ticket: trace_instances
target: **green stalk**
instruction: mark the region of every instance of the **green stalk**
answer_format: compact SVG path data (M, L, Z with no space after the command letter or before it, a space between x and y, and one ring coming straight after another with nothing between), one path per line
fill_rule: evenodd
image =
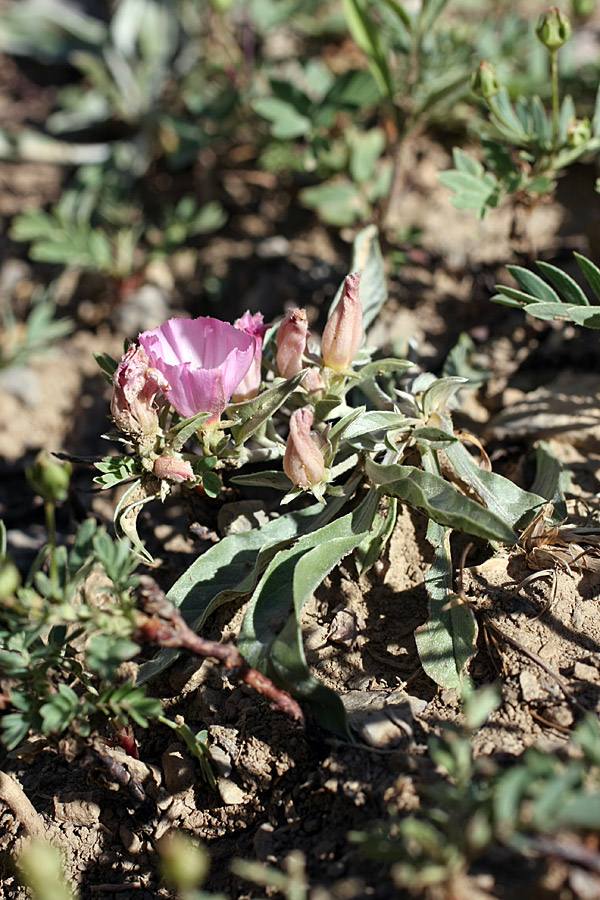
M50 579L54 587L58 588L58 568L56 554L56 525L55 504L49 500L44 501L45 522L48 538L48 546L50 554Z
M559 95L558 72L558 50L550 50L551 72L552 97L553 131L555 148L558 148L559 138Z

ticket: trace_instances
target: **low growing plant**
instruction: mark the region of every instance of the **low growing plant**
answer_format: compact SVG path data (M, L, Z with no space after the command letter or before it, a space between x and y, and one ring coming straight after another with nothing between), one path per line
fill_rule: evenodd
M106 357L99 360L113 385L112 415L120 431L111 436L123 446L124 454L105 458L96 482L107 488L122 482L129 484L115 511L116 533L128 536L140 553L144 553L135 525L142 506L163 498L173 489L219 495L222 477L230 486L265 487L283 492L281 515L256 530L226 537L198 558L166 595L194 631L200 630L209 615L222 603L245 594L251 597L237 642L248 664L309 705L322 725L346 734L342 702L309 673L304 656L299 619L302 607L324 578L345 556L355 553L359 572L366 573L380 556L392 532L400 501L429 518L428 538L434 549L434 563L426 579L431 605L430 619L415 636L424 669L438 684L456 687L473 649L477 628L468 606L447 604L453 593L449 539L452 529L511 545L548 499L524 490L480 465L452 426L451 405L466 379L456 375L439 378L417 370L407 359L377 359L374 349L363 346L364 332L386 299L382 260L374 229L368 228L357 237L353 266L362 270L347 277L337 295L318 350L309 340L305 311L293 310L277 325L266 327L260 314L247 314L232 326L214 319L174 320L140 336L140 346L131 345L119 363ZM177 654L165 651L142 668L141 681L156 676ZM469 485L468 496L459 486Z

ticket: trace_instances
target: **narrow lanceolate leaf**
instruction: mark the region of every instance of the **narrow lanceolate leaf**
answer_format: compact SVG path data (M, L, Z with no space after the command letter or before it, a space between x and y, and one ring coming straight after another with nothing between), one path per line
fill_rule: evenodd
M314 504L306 509L288 514L270 522L260 528L226 537L200 556L174 584L167 594L168 600L179 608L188 626L198 632L209 615L222 604L252 591L256 585L259 575L258 557L262 549L264 558L270 547L294 538L308 528L323 512L322 504ZM180 655L178 650L162 649L156 658L142 665L137 682L142 683L156 677Z
M267 567L255 591L244 618L239 638L239 648L250 665L259 669L272 678L282 687L309 704L317 720L322 726L342 735L347 735L344 710L338 696L321 684L309 673L304 654L299 620L302 607L330 571L362 542L370 531L379 501L375 491L371 491L357 509L324 527L302 537L291 547L276 554Z
M574 256L581 270L585 276L596 297L600 300L600 269L586 257L575 252Z
M252 400L229 407L230 412L243 423L235 426L231 429L236 445L242 444L247 440L259 429L262 424L272 417L290 395L300 384L306 372L300 372L289 379L270 388Z
M578 284L567 274L557 267L539 260L536 264L545 277L549 280L568 304L588 306L589 302L588 298Z
M442 688L460 688L462 671L474 653L478 627L471 610L464 604L452 605L450 609L444 609L454 597L452 579L452 563L450 549L450 538L451 530L432 521L428 525L427 539L434 549L434 559L425 579L430 608L428 621L415 631L415 639L421 663L426 673Z
M392 80L384 49L381 43L379 31L375 24L370 18L367 10L361 0L343 0L343 7L351 34L356 43L367 56L373 75L382 93L392 100L394 91Z
M375 483L379 485L378 490L383 494L393 496L422 511L431 519L439 524L492 541L514 543L518 540L516 533L505 519L471 499L461 494L441 476L423 471L413 466L399 465L379 465L367 459L366 466L366 474Z
M458 442L445 448L446 455L460 479L473 488L487 508L499 517L511 528L518 526L524 527L544 504L545 500L537 494L525 491L501 475L482 469L463 444Z
M523 267L511 265L507 267L511 274L525 293L531 295L542 302L555 303L561 302L559 297L552 287L545 282L540 276Z

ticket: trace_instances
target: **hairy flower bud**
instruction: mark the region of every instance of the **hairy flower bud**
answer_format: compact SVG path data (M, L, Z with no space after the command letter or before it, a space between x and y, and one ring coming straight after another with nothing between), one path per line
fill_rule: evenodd
M194 480L196 476L190 463L179 457L162 456L155 459L153 467L153 474L157 477L175 483L181 483L187 480Z
M325 366L337 372L345 371L353 362L360 346L363 336L362 309L359 298L360 273L354 273L346 277L341 298L329 318L324 330L321 345L321 353Z
M33 466L26 471L27 478L32 488L46 501L54 503L64 501L67 497L72 468L69 462L62 463L52 457L48 451L40 451L35 460Z
M166 379L157 369L150 367L148 356L143 348L132 345L123 356L113 377L113 395L111 401L111 413L119 429L133 438L141 439L154 436L158 430L158 413L153 400L159 390L168 391L170 387Z
M536 26L536 33L538 38L550 52L555 52L561 48L569 39L571 35L571 24L569 18L556 7L550 7L546 13L541 15Z
M500 86L497 73L493 65L483 60L478 67L473 73L471 79L471 90L478 96L484 99L490 99L498 93Z
M235 403L251 399L257 396L261 381L262 347L267 327L263 322L263 316L260 312L253 315L247 312L233 324L236 328L254 337L255 341L254 357L249 370L236 389L231 399Z
M293 484L305 490L323 482L325 475L325 466L317 435L311 433L311 429L314 419L313 412L308 406L294 411L290 418L290 429L283 462L284 471Z
M303 367L303 357L306 347L308 336L308 324L305 309L295 309L289 311L278 329L276 337L277 353L276 361L279 374L284 378L289 378L298 373Z

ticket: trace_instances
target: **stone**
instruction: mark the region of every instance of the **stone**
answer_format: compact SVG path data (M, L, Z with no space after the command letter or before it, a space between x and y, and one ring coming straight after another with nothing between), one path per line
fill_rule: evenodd
M186 747L182 744L177 742L170 745L162 756L162 765L166 789L173 793L178 793L185 790L196 782L196 767L194 761L189 757Z
M247 794L234 782L229 779L221 776L217 781L217 785L221 798L225 805L239 805L245 803L247 799Z

